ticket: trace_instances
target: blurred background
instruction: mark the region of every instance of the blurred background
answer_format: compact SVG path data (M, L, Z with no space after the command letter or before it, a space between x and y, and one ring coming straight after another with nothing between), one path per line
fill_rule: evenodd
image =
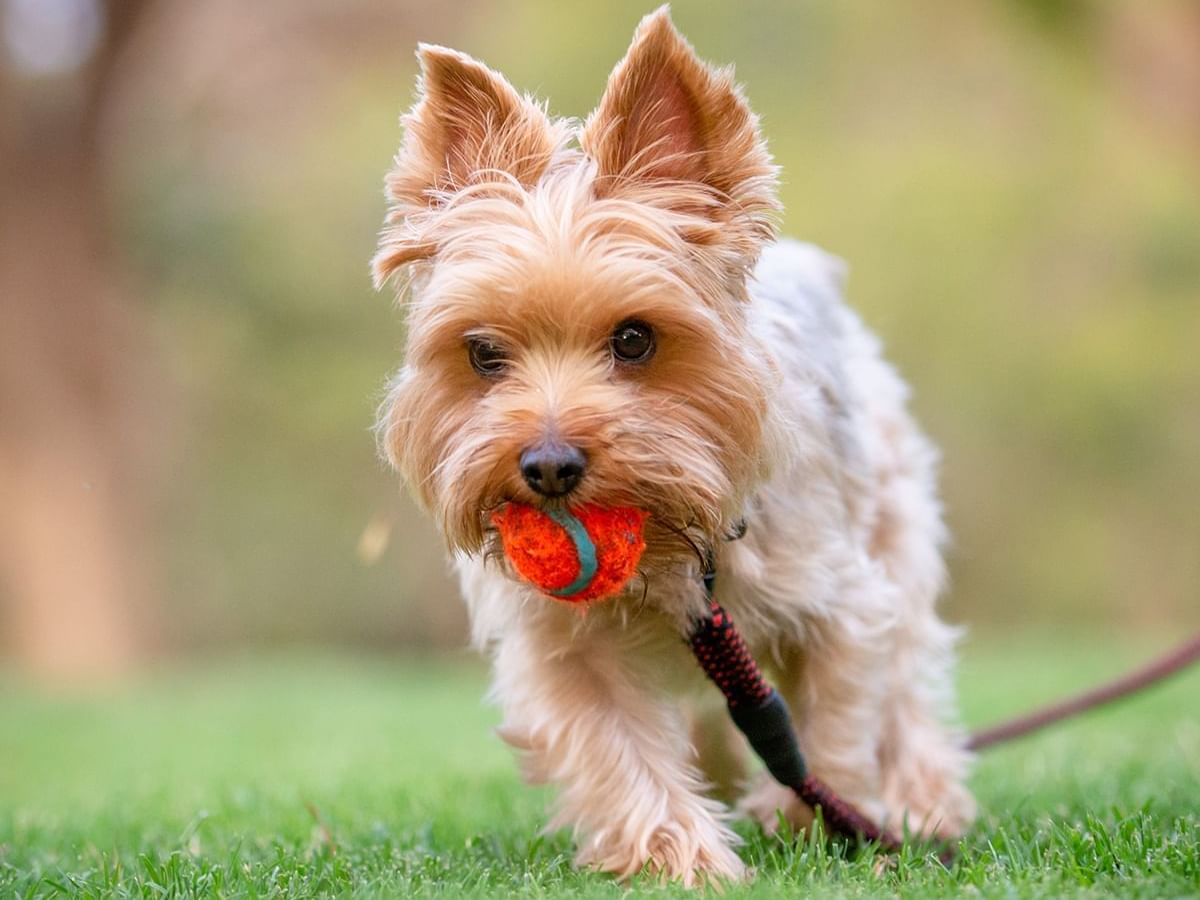
M412 101L417 40L445 43L477 56L564 115L585 116L650 3L239 0L0 0L0 665L63 680L123 673L166 658L290 644L426 654L465 643L465 617L436 536L376 457L370 427L385 378L398 364L404 324L390 297L372 292L366 267L383 214L382 177L399 142L398 116ZM914 387L916 413L944 451L944 493L954 538L948 616L987 636L1036 629L1167 635L1200 625L1200 6L1191 0L1133 4L1083 0L961 0L705 3L676 0L673 17L706 59L735 63L784 173L785 232L817 242L850 262L849 294Z

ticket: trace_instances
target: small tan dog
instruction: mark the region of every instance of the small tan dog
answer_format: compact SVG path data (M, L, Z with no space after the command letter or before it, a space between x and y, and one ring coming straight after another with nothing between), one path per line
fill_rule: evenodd
M586 125L553 119L498 74L455 50L422 45L420 101L404 119L404 143L386 185L391 207L373 268L379 285L403 273L410 294L406 359L380 412L381 446L440 526L454 555L472 617L474 641L492 655L504 739L519 750L528 779L561 787L553 827L570 826L579 845L578 862L626 877L646 868L689 883L744 875L723 805L707 792L742 782L745 750L681 637L706 605L698 574L704 552L716 553L717 595L789 704L812 771L878 821L944 836L959 834L974 814L964 780L968 758L953 727L952 631L934 613L944 576L939 547L944 535L935 488L936 453L905 411L907 388L880 355L878 343L840 300L841 265L814 247L775 239L776 174L754 117L728 71L707 67L674 29L665 7L645 18ZM490 514L510 500L548 507L564 500L647 509L647 548L636 580L623 596L580 609L550 601L513 577L498 549ZM740 804L771 830L781 809L798 827L811 815L788 790L762 777ZM742 540L726 541L744 519L749 529Z

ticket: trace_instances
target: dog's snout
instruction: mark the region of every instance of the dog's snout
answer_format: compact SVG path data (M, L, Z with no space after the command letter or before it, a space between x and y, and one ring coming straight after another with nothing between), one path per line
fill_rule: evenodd
M522 476L529 487L536 492L547 497L560 497L569 493L581 482L586 466L586 458L580 449L569 444L554 441L536 444L524 450L520 457L519 464Z

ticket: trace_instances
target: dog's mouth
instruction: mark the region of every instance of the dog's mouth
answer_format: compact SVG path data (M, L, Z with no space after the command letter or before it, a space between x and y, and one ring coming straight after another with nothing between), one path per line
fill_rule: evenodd
M591 602L623 595L645 597L653 582L664 577L703 571L709 564L716 541L692 522L676 523L652 510L596 504L569 504L560 497L533 505L512 497L481 510L484 560L499 566L510 578L533 586L552 599L574 603ZM594 561L595 572L579 562L587 560L597 541L605 548ZM607 544L606 525L596 523L611 523L620 533L614 541ZM624 551L627 545L638 545L634 560L629 564ZM621 559L616 568L605 569L612 560L614 547Z

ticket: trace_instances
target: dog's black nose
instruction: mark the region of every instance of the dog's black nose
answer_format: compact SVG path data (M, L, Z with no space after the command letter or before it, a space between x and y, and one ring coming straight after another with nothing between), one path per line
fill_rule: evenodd
M532 490L546 497L559 497L569 493L581 482L586 466L586 458L581 450L571 445L556 441L548 441L531 446L522 452L519 462L521 473L525 481Z

